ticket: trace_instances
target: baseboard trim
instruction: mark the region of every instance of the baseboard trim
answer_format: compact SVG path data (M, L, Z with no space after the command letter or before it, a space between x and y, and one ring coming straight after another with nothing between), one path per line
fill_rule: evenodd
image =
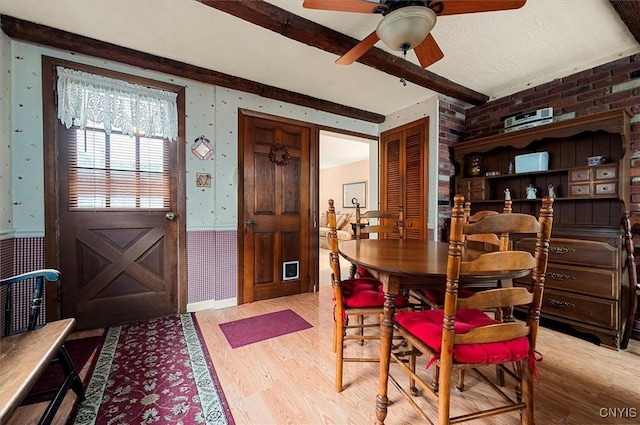
M187 312L195 312L210 309L219 309L237 306L237 298L229 298L222 300L211 300L187 304Z

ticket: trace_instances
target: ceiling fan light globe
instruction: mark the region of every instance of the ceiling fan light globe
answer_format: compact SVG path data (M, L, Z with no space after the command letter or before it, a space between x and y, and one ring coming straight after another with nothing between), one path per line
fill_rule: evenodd
M390 13L383 18L378 25L376 31L377 36L390 48L397 51L403 51L413 48L422 42L435 25L436 21L436 15L432 10L427 7L421 6L408 6L396 10Z

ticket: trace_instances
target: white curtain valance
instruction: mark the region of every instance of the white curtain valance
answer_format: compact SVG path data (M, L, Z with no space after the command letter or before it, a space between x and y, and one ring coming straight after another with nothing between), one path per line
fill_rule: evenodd
M160 137L177 140L178 130L177 103L177 94L136 84L57 66L58 117L68 129L74 124L82 128L86 128L88 120L102 124L106 132L110 133L112 129L117 129L132 136L137 131L149 136Z

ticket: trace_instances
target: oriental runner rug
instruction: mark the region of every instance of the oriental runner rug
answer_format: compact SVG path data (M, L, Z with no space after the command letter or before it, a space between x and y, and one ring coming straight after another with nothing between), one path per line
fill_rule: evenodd
M129 425L150 423L184 425L196 424L215 425L231 425L235 424L193 314L167 317L113 327L109 329L92 376L86 389L86 400L80 404L74 423L78 425L98 424Z
M279 336L307 329L313 326L290 309L264 314L234 321L218 324L233 349Z

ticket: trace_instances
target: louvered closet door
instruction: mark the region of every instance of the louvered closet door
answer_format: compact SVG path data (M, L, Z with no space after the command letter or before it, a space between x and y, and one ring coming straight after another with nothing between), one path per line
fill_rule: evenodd
M382 155L385 159L384 161L386 168L381 176L381 183L380 187L381 193L385 195L381 197L381 209L397 212L399 204L403 202L402 179L402 175L401 171L402 167L401 154L402 149L400 137L392 137L383 143ZM382 234L378 236L383 238L387 235ZM395 235L388 235L390 238Z
M426 140L422 125L405 130L405 156L404 191L405 195L403 204L404 208L404 214L405 236L408 239L418 239L425 240L427 233L426 219L427 213L427 207L426 203L427 197L427 187L428 179L426 171Z
M383 133L381 139L381 172L380 191L381 209L396 211L399 204L403 204L404 218L404 238L426 240L428 235L427 226L428 172L427 168L428 148L428 118L426 118Z

